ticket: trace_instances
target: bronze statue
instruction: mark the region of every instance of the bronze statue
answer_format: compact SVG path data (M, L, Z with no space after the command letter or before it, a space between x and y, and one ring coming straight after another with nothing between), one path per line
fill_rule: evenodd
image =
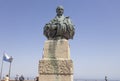
M69 17L64 17L63 12L64 14L64 8L62 6L58 6L56 10L57 15L56 16L55 18L50 21L50 22L45 25L44 30L44 34L47 38L49 40L54 40L65 39L69 40L67 39L73 39L73 38L75 31L74 26L71 21Z

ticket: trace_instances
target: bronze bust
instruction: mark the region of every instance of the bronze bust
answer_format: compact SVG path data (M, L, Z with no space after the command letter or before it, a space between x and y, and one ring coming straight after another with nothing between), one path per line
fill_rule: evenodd
M56 10L57 15L56 16L55 18L50 21L50 22L45 25L44 30L44 34L47 38L49 40L54 40L65 39L69 40L67 39L73 39L73 38L75 31L74 26L71 21L69 17L65 17L63 14L64 12L64 8L62 6L58 6Z

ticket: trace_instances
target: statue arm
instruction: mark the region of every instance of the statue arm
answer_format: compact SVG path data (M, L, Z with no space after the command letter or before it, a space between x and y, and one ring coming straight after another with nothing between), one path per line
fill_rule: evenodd
M44 30L48 29L47 30L53 29L51 30L53 30L57 28L57 26L51 22L50 22L45 25Z
M67 22L69 25L73 25L74 26L70 18L68 17L66 17L67 21Z
M71 29L69 30L74 30L74 26L72 22L69 17L66 17L66 22L67 26Z
M66 17L66 21L67 29L69 32L70 38L74 38L73 37L75 33L75 29L73 24L69 17Z

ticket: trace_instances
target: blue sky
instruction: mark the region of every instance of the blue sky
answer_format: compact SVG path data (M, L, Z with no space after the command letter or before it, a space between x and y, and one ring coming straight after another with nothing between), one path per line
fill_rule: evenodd
M12 67L11 76L14 76L13 77L17 74L21 75L22 74L27 77L34 77L38 75L38 63L42 56L43 49L45 40L47 40L43 34L43 29L44 25L50 21L51 19L55 17L56 13L56 7L59 5L63 5L65 10L64 15L66 16L70 16L70 17L75 25L75 35L73 40L69 40L71 52L71 59L73 60L74 64L74 78L78 78L99 79L104 79L104 76L108 76L108 79L120 79L120 25L120 0L0 0L0 61L0 66L1 68L1 64L3 53L5 50L8 55L13 56L14 59L12 63ZM9 63L4 62L3 75L6 75L8 72Z

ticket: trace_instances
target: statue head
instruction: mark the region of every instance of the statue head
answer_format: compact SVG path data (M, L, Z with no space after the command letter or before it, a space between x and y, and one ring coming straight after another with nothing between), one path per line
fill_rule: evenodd
M58 16L59 16L63 15L64 11L64 10L63 6L59 6L56 8L56 12Z

